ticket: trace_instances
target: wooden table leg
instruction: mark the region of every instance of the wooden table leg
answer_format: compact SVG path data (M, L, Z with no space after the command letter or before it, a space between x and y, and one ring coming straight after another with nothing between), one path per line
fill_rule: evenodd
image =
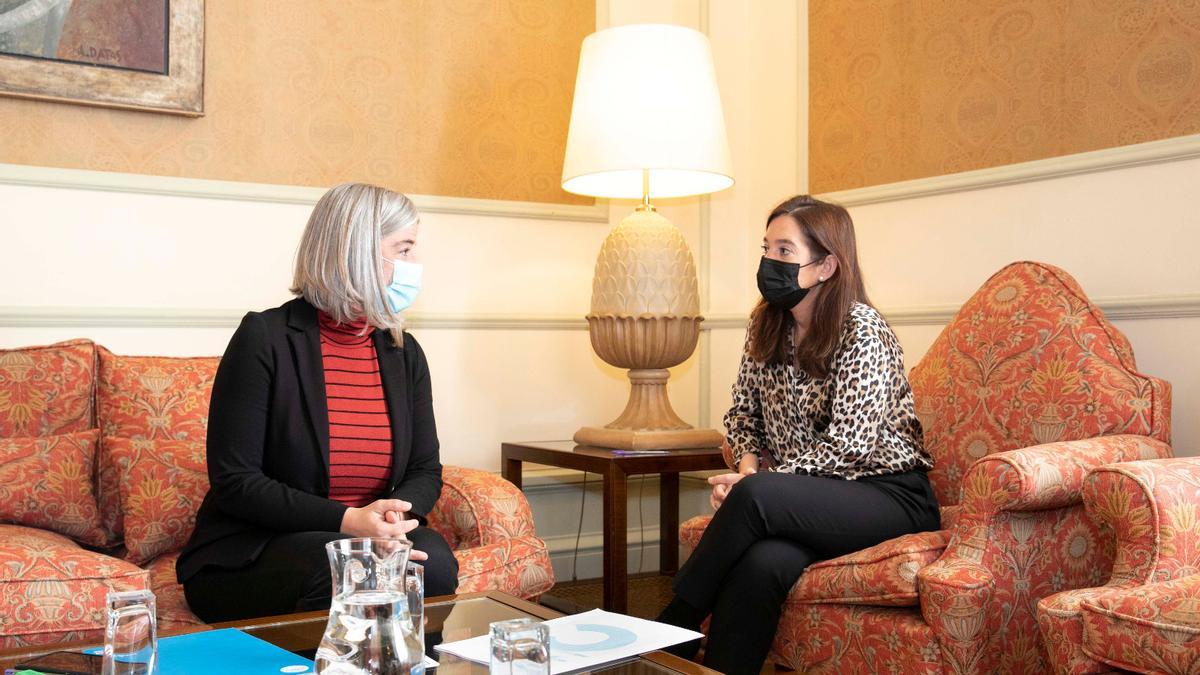
M673 574L678 568L679 497L679 473L661 473L660 478L660 573L667 574Z
M520 489L522 488L522 461L506 457L502 457L502 477Z
M605 472L603 482L603 609L624 614L627 610L627 592L628 588L627 567L627 476L616 462L611 462Z

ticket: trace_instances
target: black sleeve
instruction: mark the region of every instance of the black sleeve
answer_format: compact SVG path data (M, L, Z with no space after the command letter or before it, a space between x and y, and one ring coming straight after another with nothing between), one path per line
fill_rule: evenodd
M412 504L411 513L424 525L428 514L438 499L442 488L442 468L432 400L431 382L426 357L417 341L407 332L404 336L409 385L412 427L412 445L409 459L400 483L389 497L396 499L402 499Z
M216 506L225 513L265 528L283 532L306 531L339 532L346 505L308 493L266 476L262 470L266 436L269 395L272 387L273 369L265 322L261 315L251 312L245 317L232 338L218 367L211 397L207 438L207 458L209 479Z

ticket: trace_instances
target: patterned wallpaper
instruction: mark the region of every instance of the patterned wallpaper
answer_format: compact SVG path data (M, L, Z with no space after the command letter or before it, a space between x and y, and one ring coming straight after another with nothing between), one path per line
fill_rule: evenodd
M1200 0L810 0L810 190L818 193L983 168L1179 136L1200 133Z
M562 203L591 203L588 199L566 194L559 186L580 43L595 27L595 0L253 0L209 0L206 4L205 116L199 119L0 97L0 162L319 187L351 180L374 182L409 193Z

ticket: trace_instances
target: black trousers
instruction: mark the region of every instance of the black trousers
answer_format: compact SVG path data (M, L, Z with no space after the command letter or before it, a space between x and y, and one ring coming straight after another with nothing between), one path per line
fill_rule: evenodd
M274 537L254 562L246 567L230 570L207 566L183 584L189 608L203 621L211 623L326 609L331 606L332 578L325 544L348 536L337 532L311 531L284 534ZM457 587L458 564L448 545L441 535L425 527L418 527L407 535L416 549L428 553L429 559L421 562L425 569L425 593L427 597L454 593Z
M784 600L802 572L814 561L831 558L866 548L903 534L938 529L941 524L936 500L925 472L912 472L852 481L812 476L761 472L738 481L715 514L693 554L677 573L673 586L677 595L695 608L712 612L704 663L709 667L728 674L759 673L773 641Z

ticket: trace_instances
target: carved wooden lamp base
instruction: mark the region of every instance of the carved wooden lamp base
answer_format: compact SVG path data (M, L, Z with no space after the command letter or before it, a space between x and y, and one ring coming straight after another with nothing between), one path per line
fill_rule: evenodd
M624 412L606 427L583 427L574 434L574 441L578 444L621 449L667 449L706 448L720 446L724 439L721 433L712 429L697 429L686 423L675 413L668 400L666 384L669 378L669 371L665 369L631 369L628 373L631 383L630 397Z
M667 394L668 369L682 363L694 352L699 336L700 317L696 276L691 254L679 229L646 204L623 219L607 236L597 261L591 311L587 316L592 347L599 357L612 366L627 369L632 387L625 410L617 419L603 427L585 426L574 435L576 443L619 449L670 449L716 447L724 441L721 433L712 429L696 429L682 420L671 407Z
M573 440L576 444L607 448L639 450L648 449L678 449L719 447L724 442L724 436L718 431L711 429L698 429L653 431L612 429L605 427L583 427L576 432Z

